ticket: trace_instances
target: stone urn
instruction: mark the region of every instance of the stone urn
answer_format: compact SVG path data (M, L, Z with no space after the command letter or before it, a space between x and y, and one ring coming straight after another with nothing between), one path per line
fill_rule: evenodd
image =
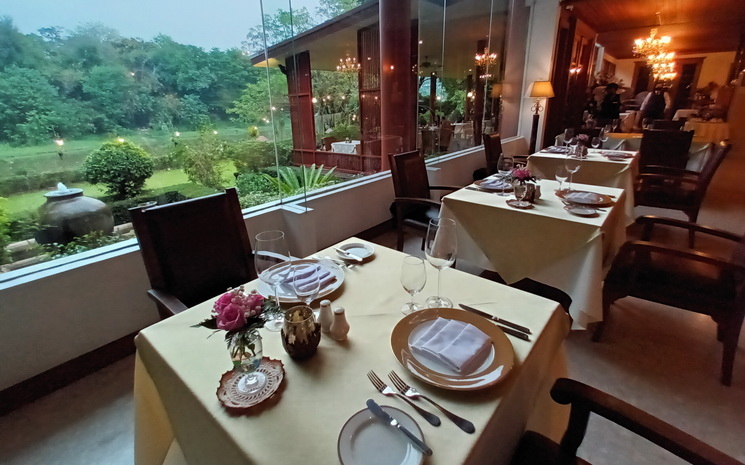
M113 231L114 221L113 216L109 207L99 200L84 196L81 188L67 188L64 184L59 183L56 190L45 193L47 201L40 208L39 231L34 235L38 243L69 243L73 238L96 232L110 235Z

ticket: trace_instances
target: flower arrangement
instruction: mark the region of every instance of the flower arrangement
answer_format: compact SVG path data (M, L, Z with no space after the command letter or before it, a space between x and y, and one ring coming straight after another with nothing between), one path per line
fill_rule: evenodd
M589 144L589 138L588 134L580 134L577 136L577 140L579 144L586 146Z
M272 298L266 299L255 290L246 293L244 287L240 286L239 288L231 289L217 299L213 306L212 317L197 324L192 327L205 327L216 331L221 329L226 331L225 339L234 361L239 361L255 354L255 346L256 330L264 326L267 320L272 318L275 314L282 311Z
M520 184L524 184L529 181L536 181L535 177L529 169L523 167L512 170L511 176L513 180L519 182Z

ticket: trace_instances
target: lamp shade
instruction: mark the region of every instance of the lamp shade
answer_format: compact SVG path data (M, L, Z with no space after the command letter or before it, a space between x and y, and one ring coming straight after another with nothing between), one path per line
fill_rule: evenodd
M498 83L496 83L492 85L491 93L491 97L493 98L497 98L501 96L502 94L502 84Z
M530 97L535 98L550 98L554 97L554 92L550 81L534 81L530 93Z

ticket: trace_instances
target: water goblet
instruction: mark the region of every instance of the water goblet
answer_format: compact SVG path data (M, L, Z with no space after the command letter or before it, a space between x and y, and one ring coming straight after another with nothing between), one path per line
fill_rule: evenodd
M573 174L580 170L580 161L577 159L570 156L565 159L565 167L569 175L569 184L568 191L571 191L572 187L572 182Z
M277 230L270 230L257 234L255 244L256 248L254 258L255 268L260 280L267 284L271 289L276 303L279 304L279 285L288 278L291 268L291 259L288 248L286 244L284 232ZM283 322L283 315L279 311L275 318L266 322L264 327L269 331L277 332L281 329Z
M309 265L297 265L292 267L292 287L298 299L307 306L311 308L311 302L317 298L320 292L320 280L321 268L317 265L311 264Z
M530 202L524 200L527 193L527 185L522 183L516 183L513 187L515 196L517 200L514 204L515 207L521 208L525 208L529 206Z
M514 166L514 162L512 158L506 157L502 154L499 159L497 168L498 172L501 176L502 180L505 184L503 183L502 192L497 195L503 196L507 196L506 191L506 182L507 176L509 176Z
M572 128L566 128L564 132L564 142L565 146L568 146L573 138L574 138L574 129Z
M436 218L430 220L425 240L425 254L427 259L432 266L438 270L438 274L437 295L427 299L427 306L430 308L449 308L454 305L450 299L441 296L441 277L443 269L449 267L454 263L457 249L456 224L454 220L447 218Z
M401 271L400 281L403 287L411 296L411 301L401 308L402 313L409 314L422 309L421 305L414 303L414 296L422 290L426 283L426 270L424 260L418 257L411 256L407 256L403 259Z
M606 124L603 129L603 131L602 131L606 138L609 137L606 135L612 132L612 127L610 124ZM604 142L607 140L603 140Z
M604 143L608 141L609 139L608 133L610 132L610 126L606 126L600 130L599 136L600 140Z
M595 149L596 149L600 148L601 144L601 140L600 137L593 137L591 141L591 146Z
M562 164L556 167L555 176L556 180L560 182L559 189L555 192L561 192L562 190L563 182L566 181L569 176L569 172L564 164Z

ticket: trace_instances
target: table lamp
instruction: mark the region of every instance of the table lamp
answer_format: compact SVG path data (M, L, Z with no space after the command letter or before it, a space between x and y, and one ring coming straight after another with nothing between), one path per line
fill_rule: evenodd
M529 153L534 153L536 144L537 134L539 119L539 112L543 110L541 103L541 98L550 98L554 97L554 92L550 81L534 81L529 95L531 98L535 98L535 102L531 109L534 113L533 117L530 141L529 149Z

